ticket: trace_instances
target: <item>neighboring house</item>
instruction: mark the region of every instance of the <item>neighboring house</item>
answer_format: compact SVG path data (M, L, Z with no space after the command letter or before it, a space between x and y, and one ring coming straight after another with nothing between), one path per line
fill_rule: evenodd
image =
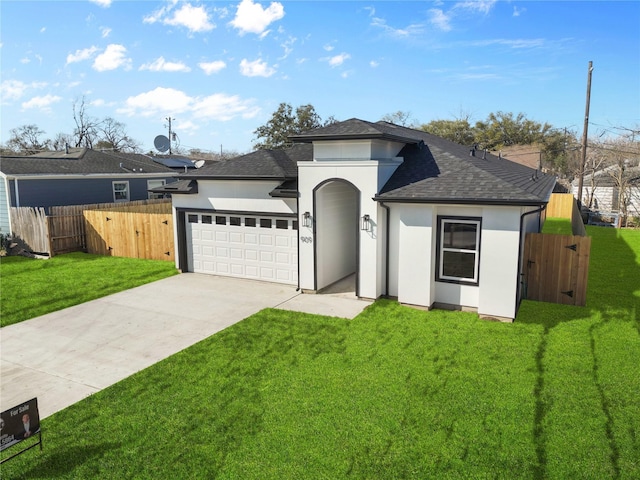
M526 232L538 232L556 177L419 131L383 122L372 123L353 118L292 137L296 145L286 150L255 152L179 176L181 180L158 191L172 192L177 245L177 267L186 271L241 277L296 285L304 291L317 292L346 277L354 275L356 296L365 298L396 297L402 303L428 307L470 308L485 316L514 319L521 297L522 251Z
M624 205L620 205L623 200L626 204L626 211L629 216L640 217L640 166L626 168L622 177L618 178L618 166L611 166L593 174L585 175L583 182L582 204L588 207L592 189L594 194L591 204L591 210L602 212L620 212L624 210ZM572 193L577 199L579 184L579 179L575 179L572 183ZM626 188L621 191L621 186Z
M159 194L149 193L149 189L160 187L176 180L177 172L156 162L152 158L145 155L105 152L83 148L70 148L65 151L45 152L29 156L1 156L0 164L0 233L10 233L8 208L24 206L48 208L52 206L104 203L138 200L156 197Z

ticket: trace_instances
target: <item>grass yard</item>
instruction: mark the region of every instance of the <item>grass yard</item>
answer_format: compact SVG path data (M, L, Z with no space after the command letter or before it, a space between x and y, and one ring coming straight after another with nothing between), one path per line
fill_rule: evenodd
M128 289L173 275L178 273L173 262L135 259L94 255L82 253L70 253L45 260L41 260L18 256L0 257L0 326L5 326Z
M640 233L595 227L587 231L593 237L588 302L583 308L525 301L515 324L485 322L470 313L414 310L383 299L352 321L267 309L161 362L42 421L45 451L31 451L2 466L2 478L71 478L366 479L636 479L640 476Z

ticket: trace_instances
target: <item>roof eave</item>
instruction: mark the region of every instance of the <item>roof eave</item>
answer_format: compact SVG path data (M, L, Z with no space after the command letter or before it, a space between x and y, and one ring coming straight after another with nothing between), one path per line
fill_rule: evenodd
M470 198L466 199L458 198L454 199L440 198L416 197L388 197L377 195L372 200L383 203L401 203L424 204L475 205L508 206L537 206L547 204L549 200L535 199L492 199Z

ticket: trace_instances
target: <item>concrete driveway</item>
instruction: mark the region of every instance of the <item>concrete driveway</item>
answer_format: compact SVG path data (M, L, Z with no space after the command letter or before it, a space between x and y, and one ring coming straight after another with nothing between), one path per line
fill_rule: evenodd
M161 360L265 308L269 307L348 318L353 318L371 303L344 295L302 295L291 286L191 273L185 273L23 322L2 328L0 332L1 361L0 366L0 412L37 396L40 416L44 418Z

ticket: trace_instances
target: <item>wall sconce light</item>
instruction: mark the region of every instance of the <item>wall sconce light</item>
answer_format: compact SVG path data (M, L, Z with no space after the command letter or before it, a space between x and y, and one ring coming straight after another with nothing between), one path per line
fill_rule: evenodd
M366 214L361 217L361 230L365 231L369 231L371 228L371 220L369 215L367 214Z
M302 222L303 227L308 227L309 229L312 225L311 216L310 212L307 211L303 213Z

